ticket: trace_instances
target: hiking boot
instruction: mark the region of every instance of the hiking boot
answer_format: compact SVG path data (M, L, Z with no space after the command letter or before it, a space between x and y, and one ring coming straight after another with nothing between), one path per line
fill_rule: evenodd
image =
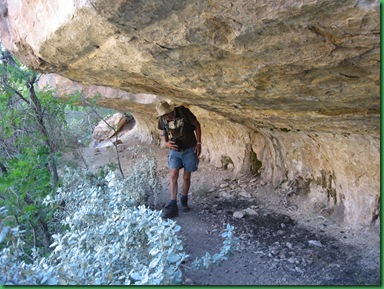
M181 195L180 198L181 205L181 209L183 212L187 212L191 209L188 206L188 196L186 195Z
M164 218L172 218L178 216L178 209L177 204L174 204L170 202L164 208L163 212L161 216Z

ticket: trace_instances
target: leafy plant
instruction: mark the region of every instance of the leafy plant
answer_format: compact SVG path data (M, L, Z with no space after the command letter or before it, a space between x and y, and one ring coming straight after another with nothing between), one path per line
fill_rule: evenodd
M0 243L5 243L4 248L0 252L0 284L9 285L53 285L58 284L57 273L54 267L47 264L46 259L41 256L37 250L33 250L31 254L27 254L25 251L26 243L22 240L24 239L25 231L21 230L18 226L12 226L13 220L14 217L9 215L5 207L0 207Z
M182 275L180 265L187 256L183 251L183 247L176 234L180 228L171 220L165 221L160 217L160 212L151 210L142 204L146 199L146 188L151 180L142 175L144 163L149 163L145 160L130 170L130 174L123 178L116 176L115 172L110 172L103 178L89 175L84 170L78 171L67 171L64 178L63 187L58 190L56 196L46 198L45 203L54 207L65 202L65 206L59 212L62 223L67 230L54 235L53 251L51 259L57 262L56 268L63 283L71 285L91 284L95 285L100 284L118 285L125 284L180 284Z
M235 246L238 242L238 238L233 235L234 227L228 224L227 225L225 230L222 234L223 239L224 238L222 250L218 253L211 255L208 251L202 258L197 258L193 261L193 265L191 269L195 270L206 269L210 268L214 265L219 265L223 261L228 259L227 256L231 254L234 250Z
M47 249L50 243L49 220L50 213L47 208L41 205L42 199L48 194L53 192L59 180L57 168L57 145L54 140L51 127L59 128L63 122L63 105L54 97L51 90L36 91L35 86L39 76L16 60L5 49L0 49L0 167L1 171L0 178L0 206L5 206L14 217L18 225L29 233L22 238L31 249L37 246L45 246Z
M2 284L40 284L95 285L99 284L108 285L173 285L182 283L182 272L186 268L184 264L188 257L183 250L183 245L177 234L181 228L172 220L162 220L159 211L152 210L142 204L146 197L146 188L150 179L145 180L139 176L145 166L139 162L130 171L129 175L124 179L107 169L102 169L97 175L82 169L64 171L62 185L55 195L48 195L43 202L56 211L55 218L61 221L61 227L55 227L57 233L52 236L54 242L51 246L54 251L44 259L36 249L30 254L25 253L21 234L10 235L10 231L18 233L19 228L11 229L6 223L6 219L2 220L0 228L0 241L6 242L6 246L1 252L0 276L6 270L1 280ZM233 227L228 226L223 234L224 246L221 252L212 256L208 254L194 261L193 270L207 268L224 260L233 248L236 240L233 234Z

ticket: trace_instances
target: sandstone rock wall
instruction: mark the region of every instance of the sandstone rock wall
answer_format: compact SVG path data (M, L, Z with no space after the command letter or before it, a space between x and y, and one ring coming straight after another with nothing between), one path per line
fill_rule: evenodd
M380 77L380 13L378 0L345 0L341 1L321 0L254 1L184 0L139 1L117 0L30 0L0 0L0 35L2 43L25 64L45 74L56 73L61 80L47 80L51 85L59 87L69 79L82 84L72 84L90 95L98 90L103 96L99 105L133 113L137 122L137 136L146 141L158 141L154 120L156 101L165 98L173 102L186 104L197 114L203 125L203 157L216 166L225 166L237 173L257 173L274 187L298 188L296 194L306 197L308 208L337 215L342 222L353 225L369 225L379 197Z
M321 216L324 212L338 221L353 224L359 224L370 225L374 212L378 205L380 186L380 142L377 137L356 135L303 131L295 131L263 129L255 131L223 119L204 118L202 113L204 147L203 148L203 155L214 164L219 167L223 166L223 156L232 161L234 172L249 173L253 165L251 156L255 155L262 164L257 173L272 186L272 190L278 188L283 188L287 191L294 189L297 195L305 196L306 200L299 209L317 213Z

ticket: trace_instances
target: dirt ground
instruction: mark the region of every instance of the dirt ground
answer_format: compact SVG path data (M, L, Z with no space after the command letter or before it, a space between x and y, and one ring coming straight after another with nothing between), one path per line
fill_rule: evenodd
M191 258L186 262L183 276L185 285L381 285L380 256L380 239L379 226L359 230L343 227L322 216L297 211L294 206L288 206L284 195L272 189L262 180L254 176L235 176L232 171L213 167L204 161L200 161L199 170L192 174L192 182L189 196L190 212L180 212L174 220L181 226L180 237L183 241L185 251ZM139 144L144 152L155 151L157 158L159 184L157 209L161 209L168 202L169 179L167 163L167 150L154 145L146 145L134 140L119 145L122 166L124 171L129 170L132 157L127 148ZM219 265L207 270L194 271L188 268L196 257L202 257L207 251L212 255L221 251L223 239L221 235L227 223L235 226L235 234L240 240L233 255ZM116 153L110 146L98 149L84 147L80 150L81 156L91 168L111 162L116 163ZM180 191L181 179L178 186Z

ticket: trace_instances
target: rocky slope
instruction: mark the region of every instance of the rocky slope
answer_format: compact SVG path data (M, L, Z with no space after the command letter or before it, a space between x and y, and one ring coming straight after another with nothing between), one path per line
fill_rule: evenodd
M62 89L81 89L90 97L98 90L102 96L98 104L123 112L130 111L136 119L138 137L149 142L159 140L155 125L155 103L162 98L189 106L201 121L203 129L203 157L217 167L225 166L239 174L251 172L260 175L271 188L282 188L305 200L299 210L310 210L349 225L371 225L378 215L380 188L380 131L380 32L379 1L373 0L254 1L238 0L231 1L175 0L160 1L86 0L59 1L47 0L0 0L0 36L2 44L25 64L47 75L45 82Z

